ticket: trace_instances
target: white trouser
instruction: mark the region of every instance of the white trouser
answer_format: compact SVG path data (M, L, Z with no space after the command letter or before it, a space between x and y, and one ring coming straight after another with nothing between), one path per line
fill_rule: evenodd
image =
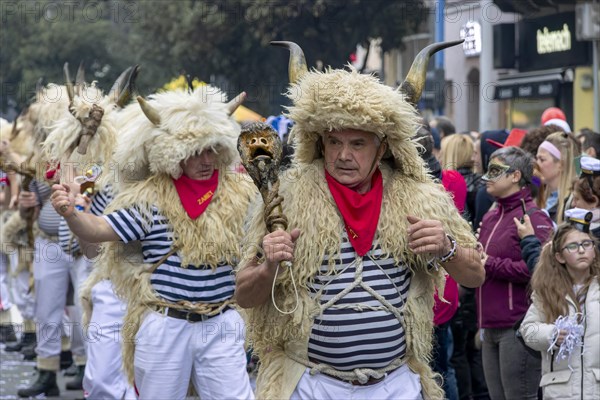
M122 367L121 331L126 310L126 305L115 295L112 284L109 280L102 280L91 288L92 313L86 337L88 356L83 384L85 398L92 400L99 399L136 399L135 391L128 383Z
M192 382L201 399L233 399L252 400L254 397L246 370L246 355L244 349L244 322L236 310L229 310L222 314L218 315L206 321L193 323L173 318L157 312L149 312L145 317L136 336L136 344L134 364L135 372L135 383L138 390L140 399L174 399L185 399L191 377Z
M12 301L16 306L24 320L34 320L35 298L34 292L29 292L30 272L28 269L20 272L14 276L15 272L18 267L19 258L18 256L18 252L15 248L8 255L10 261L11 273L10 296L11 294Z
M59 244L43 238L37 237L35 244L34 269L36 299L35 304L35 316L37 328L37 343L36 352L39 358L49 358L59 356L61 351L61 336L63 329L63 316L65 308L69 279L77 283L76 268L71 268L75 260L61 249ZM69 329L73 332L82 329L81 322L74 321ZM79 356L85 356L85 354L73 353ZM80 353L83 346L79 346ZM83 337L80 331L79 336Z
M413 400L422 399L420 379L419 375L412 372L407 365L404 365L388 374L382 381L372 385L364 386L357 386L336 379L321 373L311 375L307 367L290 399L291 400L337 400L341 399L348 400Z
M74 356L76 365L84 365L87 347L87 343L84 339L82 325L82 320L83 312L81 302L79 296L79 289L90 274L93 264L84 257L79 257L72 263L72 270L70 275L72 280L74 291L74 306L68 306L67 311L70 322L68 326L68 335L71 340L71 351Z
M4 253L0 253L0 311L8 311L13 306L10 300L9 291L8 281L10 270L9 261L9 257Z

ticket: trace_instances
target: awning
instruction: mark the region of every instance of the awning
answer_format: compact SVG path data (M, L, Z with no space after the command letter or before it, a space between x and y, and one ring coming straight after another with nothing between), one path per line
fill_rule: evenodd
M558 96L559 85L564 81L563 75L560 71L555 73L541 74L536 75L526 74L516 74L507 79L500 79L495 85L494 96L494 100L501 100L517 98L548 98Z
M248 121L262 121L264 118L259 114L243 106L239 106L234 113L233 116L237 122Z

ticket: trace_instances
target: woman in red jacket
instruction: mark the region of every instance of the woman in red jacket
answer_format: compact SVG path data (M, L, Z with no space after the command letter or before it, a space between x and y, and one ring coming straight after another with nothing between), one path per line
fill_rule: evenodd
M513 219L523 217L524 212L529 215L536 235L543 244L552 232L552 222L546 214L537 208L531 196L529 186L533 172L534 160L532 156L518 147L507 147L495 151L491 156L487 173L483 178L486 182L487 192L495 198L496 205L485 214L482 222L479 240L483 247L487 258L485 263L486 279L482 287L477 289L478 317L483 334L482 354L485 377L491 399L536 399L541 371L540 361L524 350L521 343L516 339L513 325L524 316L529 306L528 293L528 286L531 276L530 272L522 258L519 244L520 240Z

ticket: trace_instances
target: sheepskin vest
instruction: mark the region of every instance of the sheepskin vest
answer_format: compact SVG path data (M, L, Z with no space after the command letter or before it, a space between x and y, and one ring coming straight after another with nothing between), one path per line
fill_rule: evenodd
M319 303L310 297L308 289L313 278L317 275L324 256L329 255L332 262L339 258L343 226L343 220L330 193L325 179L323 161L319 159L309 164L300 164L282 174L280 192L284 198L283 210L289 220L289 229L298 228L302 231L296 243L293 267L286 270L277 278L275 300L281 309L293 310L295 301L290 273L294 274L300 297L298 309L289 316L278 312L270 301L263 305L246 311L249 339L261 360L257 384L257 399L289 399L306 367L285 355L291 352L307 359L308 341L314 317L319 313ZM407 247L407 215L441 221L447 233L453 235L461 246L475 247L476 241L466 221L461 218L443 187L424 176L420 181L386 165L381 165L384 189L381 213L375 239L386 254L397 262L405 262L410 268L412 275L403 321L407 345L406 361L411 370L419 374L425 398L443 398L443 391L434 380L435 375L429 365L432 347L434 286L443 287L443 271L429 268L426 257L414 255ZM263 218L263 205L260 198L253 206L245 250L240 266L244 267L257 256L257 246L267 232Z
M210 204L201 216L194 220L190 219L181 204L170 176L164 174L152 176L146 180L132 185L119 193L106 209L105 214L121 209L135 206L147 211L149 216L152 205L156 205L163 216L170 221L174 242L182 261L182 266L191 265L209 265L215 268L219 262L225 261L231 265L236 265L240 258L240 244L243 234L243 223L250 201L256 197L257 191L249 176L226 170L219 174L219 185L214 197ZM92 275L86 285L83 296L89 296L92 286L100 280L110 277L117 295L127 303L127 312L122 333L123 343L123 358L124 368L131 384L134 378L133 361L135 349L135 337L142 321L149 310L148 306L160 300L150 283L151 270L153 266L143 263L140 242L125 244L119 242L104 244L96 266L98 271Z

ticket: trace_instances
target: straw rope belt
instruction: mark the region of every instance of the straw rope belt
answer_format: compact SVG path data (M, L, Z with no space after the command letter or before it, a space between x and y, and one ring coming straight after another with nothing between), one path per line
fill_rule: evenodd
M405 358L400 357L395 359L386 367L376 369L366 368L358 368L351 371L340 371L327 364L317 363L293 353L286 351L286 354L290 359L303 365L310 369L310 374L314 375L317 373L324 373L340 380L346 381L353 384L357 382L362 385L367 385L371 378L378 380L384 378L387 373L395 370L405 364Z

